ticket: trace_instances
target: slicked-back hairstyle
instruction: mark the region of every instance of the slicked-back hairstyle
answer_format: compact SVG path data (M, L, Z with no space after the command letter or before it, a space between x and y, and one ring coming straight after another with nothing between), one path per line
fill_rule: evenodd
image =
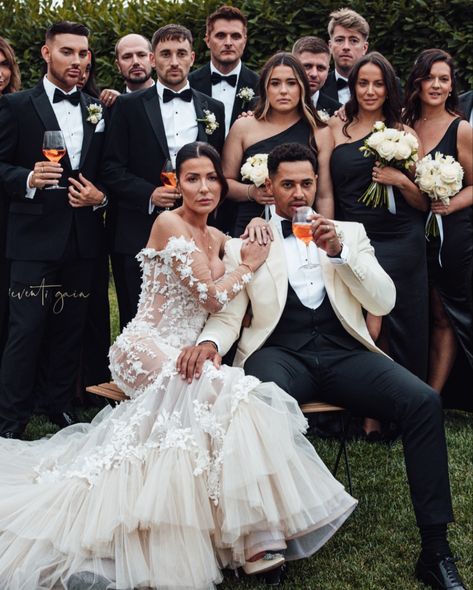
M319 37L311 36L306 36L298 39L294 44L292 48L292 55L299 55L304 52L309 52L313 54L317 54L324 53L330 56L330 50L326 42Z
M330 13L330 19L328 25L328 33L330 38L332 38L334 30L337 25L348 29L352 29L358 32L366 41L369 37L370 29L369 25L365 18L352 9L346 8L342 8Z
M209 35L212 31L214 27L215 21L219 19L223 19L228 21L233 20L237 20L241 22L244 26L246 31L247 27L247 19L243 13L237 8L232 6L223 5L207 17L206 22L206 34Z
M114 49L115 54L115 58L118 59L118 51L120 43L124 38L129 36L131 34L127 34L119 38L116 43ZM136 34L137 36L142 38L146 43L148 51L152 52L153 51L151 43L149 39L144 36L140 34Z
M70 21L61 21L51 25L46 31L45 38L46 42L52 40L56 35L61 34L69 34L88 37L90 33L88 28L82 24Z
M422 51L417 58L407 80L405 90L405 107L403 115L403 119L407 125L412 126L418 121L421 116L421 101L420 97L422 81L429 77L432 67L437 62L444 62L449 66L450 70L452 85L451 93L447 98L445 105L447 112L453 115L461 115L458 111L458 98L456 86L454 62L450 54L443 50L434 48L430 48Z
M356 86L358 79L360 69L367 64L372 64L379 67L382 73L383 79L386 89L386 97L382 107L382 111L385 119L386 126L391 127L400 128L402 124L401 117L401 101L398 86L394 69L390 63L383 55L378 52L370 52L358 60L353 67L349 75L348 81L348 85L351 95L350 99L345 105L345 113L347 119L343 127L343 132L345 136L350 137L347 129L359 112L359 104L356 95Z
M10 76L10 80L8 84L3 91L3 94L7 94L15 92L19 90L21 85L21 81L19 68L16 59L13 49L6 39L0 36L0 51L4 53L6 61L11 73Z
M274 68L281 65L290 67L293 71L294 75L300 87L300 96L299 109L302 119L304 119L312 130L311 137L311 147L317 152L314 136L316 129L325 126L316 111L311 100L311 95L310 88L307 76L303 67L298 59L290 53L286 52L279 52L272 56L265 64L260 72L258 100L254 113L255 118L261 120L266 120L271 108L268 96L268 88Z
M281 163L286 162L293 163L291 162L309 161L315 174L317 174L317 160L312 150L302 144L296 143L285 143L277 146L269 153L267 163L269 177L273 177L276 174Z
M169 24L162 27L155 31L152 38L151 44L153 53L158 43L171 40L182 41L187 40L192 48L193 44L193 37L191 31L183 25L173 24Z
M216 149L211 145L205 142L196 141L184 145L178 152L176 158L176 174L178 181L180 176L183 164L188 160L197 158L206 157L210 159L215 169L221 188L220 202L224 199L228 191L228 183L224 175L220 156Z

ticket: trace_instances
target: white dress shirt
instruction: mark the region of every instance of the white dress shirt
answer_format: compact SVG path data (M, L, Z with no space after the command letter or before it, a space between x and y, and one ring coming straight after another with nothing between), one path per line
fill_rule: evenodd
M237 83L234 88L227 81L222 81L218 84L212 85L212 97L220 101L224 104L225 112L225 135L228 134L231 124L231 118L237 90L239 75L240 75L242 63L240 61L236 67L231 71L223 75L210 61L210 72L215 72L223 76L236 75L237 77Z
M65 92L56 86L45 76L43 79L43 83L45 91L64 137L67 152L71 165L73 171L79 168L83 138L83 126L81 109L80 104L76 105L72 105L69 101L63 100L53 104L53 99L56 88L65 94L71 94L76 91L76 86L70 92ZM37 188L30 188L29 185L30 178L33 174L33 170L28 177L26 185L26 198L33 198Z
M347 85L345 88L338 90L338 100L343 106L350 99L351 95L351 94L349 89ZM335 70L335 78L336 80L341 79L347 81L349 80L338 73L336 69Z
M161 82L157 81L156 86L159 99L163 123L166 135L167 144L173 167L175 168L176 157L179 150L185 144L193 142L197 139L198 131L197 117L193 99L189 102L178 99L174 99L166 103L163 102L163 94L165 87ZM179 93L191 87L188 82L178 93Z
M318 89L311 97L312 103L315 109L316 107L317 109L317 103L319 98L320 92Z

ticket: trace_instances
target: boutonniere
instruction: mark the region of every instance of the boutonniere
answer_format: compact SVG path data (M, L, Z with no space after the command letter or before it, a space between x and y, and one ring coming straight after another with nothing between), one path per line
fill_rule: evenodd
M87 110L88 116L86 120L91 123L95 125L99 123L103 116L103 110L101 105L97 103L92 103L87 106Z
M242 87L236 96L241 99L243 108L247 103L251 102L255 95L255 94L254 90L248 87Z
M217 122L215 114L209 110L204 110L204 117L196 120L199 122L203 122L205 125L205 134L209 135L213 134L215 130L219 127L219 123Z
M326 122L330 119L330 115L329 114L326 110L322 109L318 109L320 110L317 110L317 114L321 121L325 123Z

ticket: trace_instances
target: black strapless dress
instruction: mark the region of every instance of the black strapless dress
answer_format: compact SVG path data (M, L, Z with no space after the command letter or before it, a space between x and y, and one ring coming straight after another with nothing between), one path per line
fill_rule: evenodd
M429 237L427 244L427 252L429 284L438 291L454 330L459 346L459 357L445 388L443 395L447 406L473 410L473 307L472 303L473 261L473 211L471 206L442 217L444 235L442 246L439 237ZM434 157L436 152L451 156L458 160L457 145L458 128L461 118L454 119L443 137L436 147L429 152ZM439 250L440 252L441 266L439 260Z
M400 192L394 189L396 214L390 213L386 207L369 207L357 201L371 183L374 158L366 158L359 150L366 138L354 142L340 145L334 149L331 160L331 172L334 189L336 214L337 219L363 223L381 265L390 276L396 287L397 294L395 307L389 315L383 318L383 330L387 331L389 350L387 351L394 360L421 378L425 380L427 375L428 341L428 288L423 213L411 207L405 200Z
M298 143L309 146L311 131L309 126L304 120L300 120L284 131L278 134L260 141L248 147L243 154L241 165L250 157L259 154L267 154L275 147L284 143ZM239 203L238 205L233 236L238 237L242 234L247 225L252 218L264 215L264 206L252 201ZM249 183L249 181L244 181L240 179L242 182Z

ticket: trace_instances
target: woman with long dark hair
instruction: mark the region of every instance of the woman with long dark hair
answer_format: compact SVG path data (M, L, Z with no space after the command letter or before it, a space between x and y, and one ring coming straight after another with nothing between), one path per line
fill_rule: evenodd
M440 201L431 201L430 212L441 216L442 236L429 237L427 244L427 253L430 294L430 349L428 382L437 391L442 392L457 358L470 377L457 379L451 388L457 390L450 404L473 410L471 390L471 370L473 366L473 309L472 305L473 239L472 209L473 201L473 132L471 126L459 114L453 59L447 52L439 49L427 49L420 53L408 78L405 91L406 101L404 120L415 129L427 153L434 157L436 153L453 156L464 169L463 188L447 204Z
M386 127L413 132L402 124L400 98L394 70L389 62L379 53L373 52L361 58L351 71L348 82L352 98L345 104L346 122L334 117L329 123L335 135L335 146L331 159L331 168L335 197L336 217L348 221L355 221L363 223L380 263L395 283L397 294L396 304L392 312L384 318L376 318L368 314L367 322L371 332L379 347L395 360L421 378L425 379L427 370L427 276L423 227L423 214L427 207L427 202L407 173L390 166L381 167L373 156L365 157L360 150L377 121L383 121ZM383 205L375 207L362 203L360 199L372 181L393 187L394 206L389 208ZM367 430L377 429L376 425L366 425Z
M109 350L113 379L130 398L116 407L103 409L91 424L70 426L48 439L30 443L0 439L0 578L2 587L20 590L70 588L129 588L209 590L222 580L221 567L242 567L248 573L265 572L283 564L284 560L310 556L330 538L357 505L330 473L303 434L307 425L295 399L272 383L263 383L237 368L206 363L199 378L190 383L179 375L175 363L182 349L196 342L209 312L219 311L239 293L266 259L270 246L247 242L242 245L241 263L226 272L221 259L227 237L206 222L228 189L217 151L206 143L196 142L184 146L177 154L176 172L183 201L178 209L160 214L153 226L147 246L138 254L142 265L142 288L137 314Z
M21 83L20 73L13 49L9 43L2 37L0 37L0 95L16 92L20 89Z
M234 235L240 235L250 220L263 214L264 206L273 204L272 198L265 188L258 188L255 184L242 182L240 171L242 164L250 157L257 154L267 154L276 146L283 143L295 142L311 147L317 155L319 174L319 180L316 207L318 211L328 217L333 217L333 197L329 169L329 159L333 143L332 132L320 119L312 104L310 89L306 74L300 62L290 53L280 52L271 57L260 71L259 98L252 117L242 118L236 121L231 128L224 146L223 157L224 172L229 184L229 198L237 202L238 206Z

